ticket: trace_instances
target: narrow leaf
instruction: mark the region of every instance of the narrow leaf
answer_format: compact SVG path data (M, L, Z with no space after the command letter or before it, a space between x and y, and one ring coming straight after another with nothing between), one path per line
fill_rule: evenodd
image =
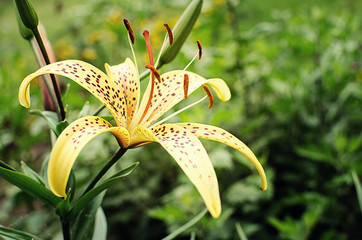
M105 215L103 209L100 207L99 207L97 212L95 221L93 235L92 240L106 240L107 238L107 223Z
M36 109L38 110L31 110L30 113L33 114L37 115L43 118L47 121L48 124L50 129L53 130L56 134L56 128L58 124L58 117L57 113L49 111L43 111Z
M362 188L361 183L357 174L355 170L353 170L351 171L353 180L356 190L358 200L361 212L362 214Z
M6 163L1 160L0 161L0 167L2 167L9 170L13 171L17 171L15 169Z
M120 171L108 179L104 181L94 188L88 192L77 201L71 210L70 214L67 218L71 220L72 219L91 201L99 194L105 190L121 178L127 176L133 172L135 168L140 164L137 162L127 168Z
M0 176L10 183L18 187L22 190L30 195L54 206L56 206L61 200L61 199L55 196L51 191L41 184L29 177L23 174L0 167Z
M95 227L96 215L101 204L102 203L105 192L103 192L97 196L91 201L86 204L86 207L81 210L72 228L72 239L81 240L90 240L93 235L93 230Z
M26 232L5 227L1 225L0 226L0 239L2 235L3 236L7 238L4 239L24 240L41 240L41 238L39 238L33 235Z
M32 169L23 161L21 161L21 166L23 170L23 173L27 176L33 179L44 186L46 186L45 182L44 181L41 176Z

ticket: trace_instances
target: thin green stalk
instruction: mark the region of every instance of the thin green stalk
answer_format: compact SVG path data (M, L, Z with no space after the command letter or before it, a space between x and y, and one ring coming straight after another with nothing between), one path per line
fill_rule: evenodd
M61 98L60 91L57 84L55 77L53 74L50 74L51 79L58 104L59 108L58 111L59 121L61 121L65 120L65 112L63 104ZM36 40L37 40L39 47L41 51L46 64L50 64L50 62L49 57L47 53L43 42L39 32L38 28L34 28L36 29L32 29L32 31Z
M205 209L192 219L188 222L164 238L161 240L169 240L173 239L180 234L195 224L207 213L207 209L205 207Z
M48 92L52 102L56 110L57 109L59 108L58 103L55 96L54 97L54 92L51 87L49 79L46 74L45 76L44 74L44 82L46 86ZM44 65L44 64L40 55L38 51L37 52L37 47L38 47L36 42L32 40L29 40L29 42L33 51L35 55L36 60L40 68L41 67Z
M101 170L92 181L82 195L83 196L94 187L97 183L112 166L123 156L128 149L126 148L120 148L117 152L108 162Z

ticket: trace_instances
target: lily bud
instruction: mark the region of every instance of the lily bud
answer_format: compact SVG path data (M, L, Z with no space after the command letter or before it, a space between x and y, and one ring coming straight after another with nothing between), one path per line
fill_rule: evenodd
M17 8L18 8L19 14L24 25L28 28L32 30L37 28L39 22L37 14L30 1L31 0L15 0Z
M171 62L176 56L182 46L187 38L193 27L201 11L203 0L192 0L192 1L185 10L177 22L172 31L173 35L173 44L168 46L163 52L160 58L158 66L155 68L160 68L164 64Z
M16 16L17 14L17 19L19 30L19 31L21 35L24 39L29 41L30 40L33 38L33 34L31 30L29 28L25 27L21 19L19 14L17 12Z

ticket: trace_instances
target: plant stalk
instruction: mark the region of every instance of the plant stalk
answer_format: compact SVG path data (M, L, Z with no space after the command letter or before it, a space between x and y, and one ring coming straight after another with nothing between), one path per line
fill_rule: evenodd
M82 195L82 196L84 195L91 190L111 167L123 156L128 149L129 148L120 148L112 157L108 162L101 170L92 181Z
M63 104L61 98L60 90L59 89L55 78L53 74L50 74L51 79L53 87L56 97L57 102L59 107L59 109L57 109L59 121L61 121L65 120L65 112ZM49 57L47 53L43 42L39 32L38 28L33 28L32 31L36 40L37 40L39 47L41 51L46 64L50 64L50 62Z
M63 235L63 239L66 240L71 240L70 227L70 223L67 221L65 221L61 220L62 229Z

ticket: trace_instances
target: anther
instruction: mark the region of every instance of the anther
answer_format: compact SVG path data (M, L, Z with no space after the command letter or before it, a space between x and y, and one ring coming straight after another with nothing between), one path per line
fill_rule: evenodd
M213 105L214 103L214 99L212 94L211 93L211 92L208 87L204 84L202 86L205 91L207 95L209 100L209 104L208 108L210 109Z
M199 59L201 59L202 53L202 48L201 44L199 40L197 40L197 44L199 51Z
M184 92L184 98L186 99L188 96L189 78L190 77L186 74L184 74L184 86L183 84Z
M161 78L159 73L155 67L153 65L149 64L144 67L150 69L156 78L158 79L159 83L161 82Z
M171 46L173 42L173 35L172 31L167 23L165 23L164 26L166 27L168 34L169 42Z
M135 42L135 40L132 28L131 27L128 20L126 18L124 19L123 20L124 24L129 34L132 44L136 43Z

